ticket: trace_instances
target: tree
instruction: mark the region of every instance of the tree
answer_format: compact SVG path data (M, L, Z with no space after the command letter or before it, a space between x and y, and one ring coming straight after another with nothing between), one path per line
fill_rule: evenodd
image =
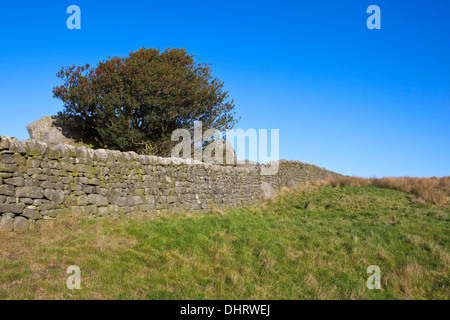
M53 88L54 97L64 101L64 111L58 113L58 122L64 127L75 133L77 138L82 141L95 141L102 147L124 151L143 152L152 148L154 154L169 155L171 147L177 142L171 142L171 133L177 129L186 129L193 132L195 121L202 121L204 130L212 128L222 131L232 128L235 123L234 100L229 101L228 92L223 90L224 83L212 76L211 64L194 62L194 55L189 54L183 49L167 49L161 53L158 49L142 48L125 58L113 57L99 63L95 69L87 65L62 68L57 75L63 81L63 85Z

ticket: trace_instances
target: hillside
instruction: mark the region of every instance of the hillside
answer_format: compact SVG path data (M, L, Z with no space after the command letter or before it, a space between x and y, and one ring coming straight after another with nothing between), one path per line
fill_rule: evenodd
M35 230L24 234L5 232L0 233L0 299L278 299L449 299L450 236L448 207L421 203L414 194L372 186L354 187L349 186L305 185L294 191L287 191L278 198L263 205L227 211L214 210L206 214L189 213L163 217L148 217L92 219L65 219L42 222ZM71 291L66 288L66 269L70 264L81 267L81 291ZM370 264L381 267L381 290L370 290L366 288L367 268Z

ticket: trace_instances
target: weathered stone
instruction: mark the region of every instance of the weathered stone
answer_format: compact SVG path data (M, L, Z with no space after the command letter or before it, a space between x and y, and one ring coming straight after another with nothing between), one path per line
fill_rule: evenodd
M75 217L83 216L84 214L84 207L80 206L72 206L70 209L70 214Z
M26 167L29 168L39 168L41 163L41 160L35 159L28 159L26 162Z
M64 184L62 182L58 182L56 183L52 183L52 188L56 190L63 190L64 188Z
M80 147L76 148L76 157L79 159L86 159L87 155L87 148L85 147Z
M4 215L0 216L0 230L9 231L14 231L14 214L2 214Z
M57 204L62 204L64 200L64 197L65 195L63 191L59 190L45 189L44 192L44 197Z
M272 199L276 197L277 195L276 191L274 189L270 184L266 182L262 182L261 184L261 188L263 193L264 199Z
M56 203L52 202L49 201L49 202L44 203L38 206L38 210L42 212L42 211L46 211L56 209L60 206Z
M42 169L38 168L30 168L32 169L27 169L26 175L27 173L27 175L32 177L33 179L33 176L37 175L42 173Z
M293 179L289 179L286 184L286 186L290 188L295 189L297 188L297 184Z
M18 173L22 173L22 174L27 172L27 167L23 165L19 166L18 167L17 173L18 171Z
M97 213L97 214L101 216L105 216L109 214L109 207L99 207Z
M32 139L26 141L26 145L25 149L28 155L37 156L44 156L46 153L48 147L47 144L40 141L36 140L32 138Z
M11 154L1 154L0 157L0 162L7 164L16 164L14 156Z
M23 232L28 230L29 228L28 220L26 218L22 217L15 217L14 222L14 231L19 232Z
M73 164L65 162L61 162L61 166L60 164L61 169L69 172L73 172L77 171L76 168L77 167Z
M251 160L239 160L241 161L237 161L237 166L252 167L260 166L259 165L259 163Z
M42 210L40 213L44 219L52 218L56 218L58 214L58 211L56 210Z
M23 187L25 181L23 177L16 177L14 178L6 179L4 180L5 184L7 184L19 187Z
M53 183L52 183L49 181L44 181L38 185L42 188L47 189L53 188Z
M135 206L142 204L144 202L143 198L138 196L134 196L133 199L133 205L137 205Z
M7 150L4 152L17 153L15 152L21 153L25 153L25 150L22 142L20 142L15 138L11 138L7 136L3 136L1 137L0 138L0 150Z
M0 172L5 172L12 173L17 171L17 165L13 164L5 163L1 163L0 161Z
M110 216L111 215L116 214L118 213L118 209L119 209L117 205L109 205L108 207Z
M25 204L21 203L12 203L10 204L0 204L0 213L10 213L21 214L23 211L25 207Z
M177 197L175 196L168 196L167 199L167 203L172 204L177 202Z
M97 215L98 211L98 207L96 206L90 206L86 207L86 214L93 215Z
M98 161L102 161L106 162L108 159L108 155L109 151L102 149L98 149L94 150L94 160Z
M22 214L23 216L33 220L39 219L40 215L35 206L30 206L24 209Z
M108 194L108 190L104 188L98 187L96 187L96 192L101 195L104 196L106 196Z
M75 170L76 172L85 173L89 173L91 169L91 167L84 164L78 164L75 166Z
M126 206L128 202L127 197L124 197L110 196L110 203L114 205L117 205L122 207Z
M82 195L78 197L77 196L76 204L79 206L86 206L88 203L88 197L86 195Z
M64 164L69 164L64 162L60 163L56 161L47 161L49 162L45 162L43 166L47 168L53 169L57 169L60 170Z
M48 117L44 117L40 120L35 121L28 125L27 129L30 135L30 138L44 142L50 145L64 144L75 145L75 140L71 136L70 131L66 128L64 128L57 123L57 116L50 116Z
M90 194L94 192L94 188L93 186L83 185L82 187L82 191L87 194Z
M151 205L154 205L155 203L155 197L152 195L146 195L145 198L147 203Z
M44 196L44 192L42 188L38 187L20 187L16 188L16 197L21 198L19 197L27 198L38 199L42 199Z
M127 199L127 206L132 207L134 206L134 197L132 196L128 196Z
M20 198L19 201L21 203L28 204L32 205L30 204L33 204L34 200L30 198Z
M19 154L14 154L15 164L19 166L25 166L26 164L26 159Z
M15 192L15 190L14 186L10 185L0 185L0 195L10 196L14 196Z
M70 157L76 157L76 147L71 144L67 144L66 142L65 146L67 150Z
M5 203L10 204L14 203L18 203L17 199L14 197L8 197L7 196L6 201Z
M61 144L59 144L51 148L47 151L47 157L50 159L57 159L64 158L69 156L69 153L65 146Z
M6 136L2 136L1 138L0 136L0 150L9 150L11 147L12 142L10 137Z
M103 196L95 194L90 194L88 197L88 204L91 204L99 206L107 206L108 204L109 203L107 198Z
M94 179L89 179L88 184L89 185L95 186L99 186L100 184L100 180L96 178L92 178Z

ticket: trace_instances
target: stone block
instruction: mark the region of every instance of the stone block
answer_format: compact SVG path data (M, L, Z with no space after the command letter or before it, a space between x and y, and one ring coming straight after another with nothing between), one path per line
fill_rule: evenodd
M14 196L15 194L15 190L14 186L10 185L0 185L0 195L9 196Z
M14 231L14 215L12 214L4 214L0 216L0 230L9 231Z
M11 203L9 204L0 204L0 213L8 213L21 214L23 211L25 207L25 204L23 203Z
M15 193L16 197L21 198L19 197L27 198L38 199L42 199L44 196L44 191L42 188L38 187L17 187Z
M62 204L64 200L64 195L65 197L64 191L60 190L46 189L44 191L44 197L55 203L60 204Z
M23 187L25 182L24 178L22 177L16 177L12 178L6 179L4 181L5 184L16 186L19 187Z
M27 218L32 220L36 220L40 218L40 215L36 208L37 207L31 206L27 206L23 211L22 215Z
M103 196L95 194L90 194L88 197L88 204L90 204L100 206L107 206L109 203L107 198Z
M28 230L29 228L29 224L27 219L23 217L15 217L14 222L14 231L19 232L24 232Z

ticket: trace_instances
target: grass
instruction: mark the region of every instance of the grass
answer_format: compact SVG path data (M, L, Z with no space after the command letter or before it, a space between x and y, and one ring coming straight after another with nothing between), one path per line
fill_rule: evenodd
M449 217L450 210L444 206L422 204L414 194L370 185L360 187L334 185L302 186L294 192L283 192L279 198L264 205L226 211L217 210L207 214L187 214L164 217L126 217L90 220L63 219L43 222L33 231L25 234L0 233L0 299L449 299L449 246L450 242ZM74 264L81 268L81 290L68 290L66 286L66 268ZM366 288L367 268L370 264L381 267L381 290L370 290Z
M318 185L345 186L359 187L366 186L372 186L397 190L410 193L416 196L413 200L421 204L435 205L441 207L450 208L450 176L439 178L435 177L427 178L404 177L398 178L389 177L378 179L380 178L364 178L345 176L337 178L333 178L319 182Z

